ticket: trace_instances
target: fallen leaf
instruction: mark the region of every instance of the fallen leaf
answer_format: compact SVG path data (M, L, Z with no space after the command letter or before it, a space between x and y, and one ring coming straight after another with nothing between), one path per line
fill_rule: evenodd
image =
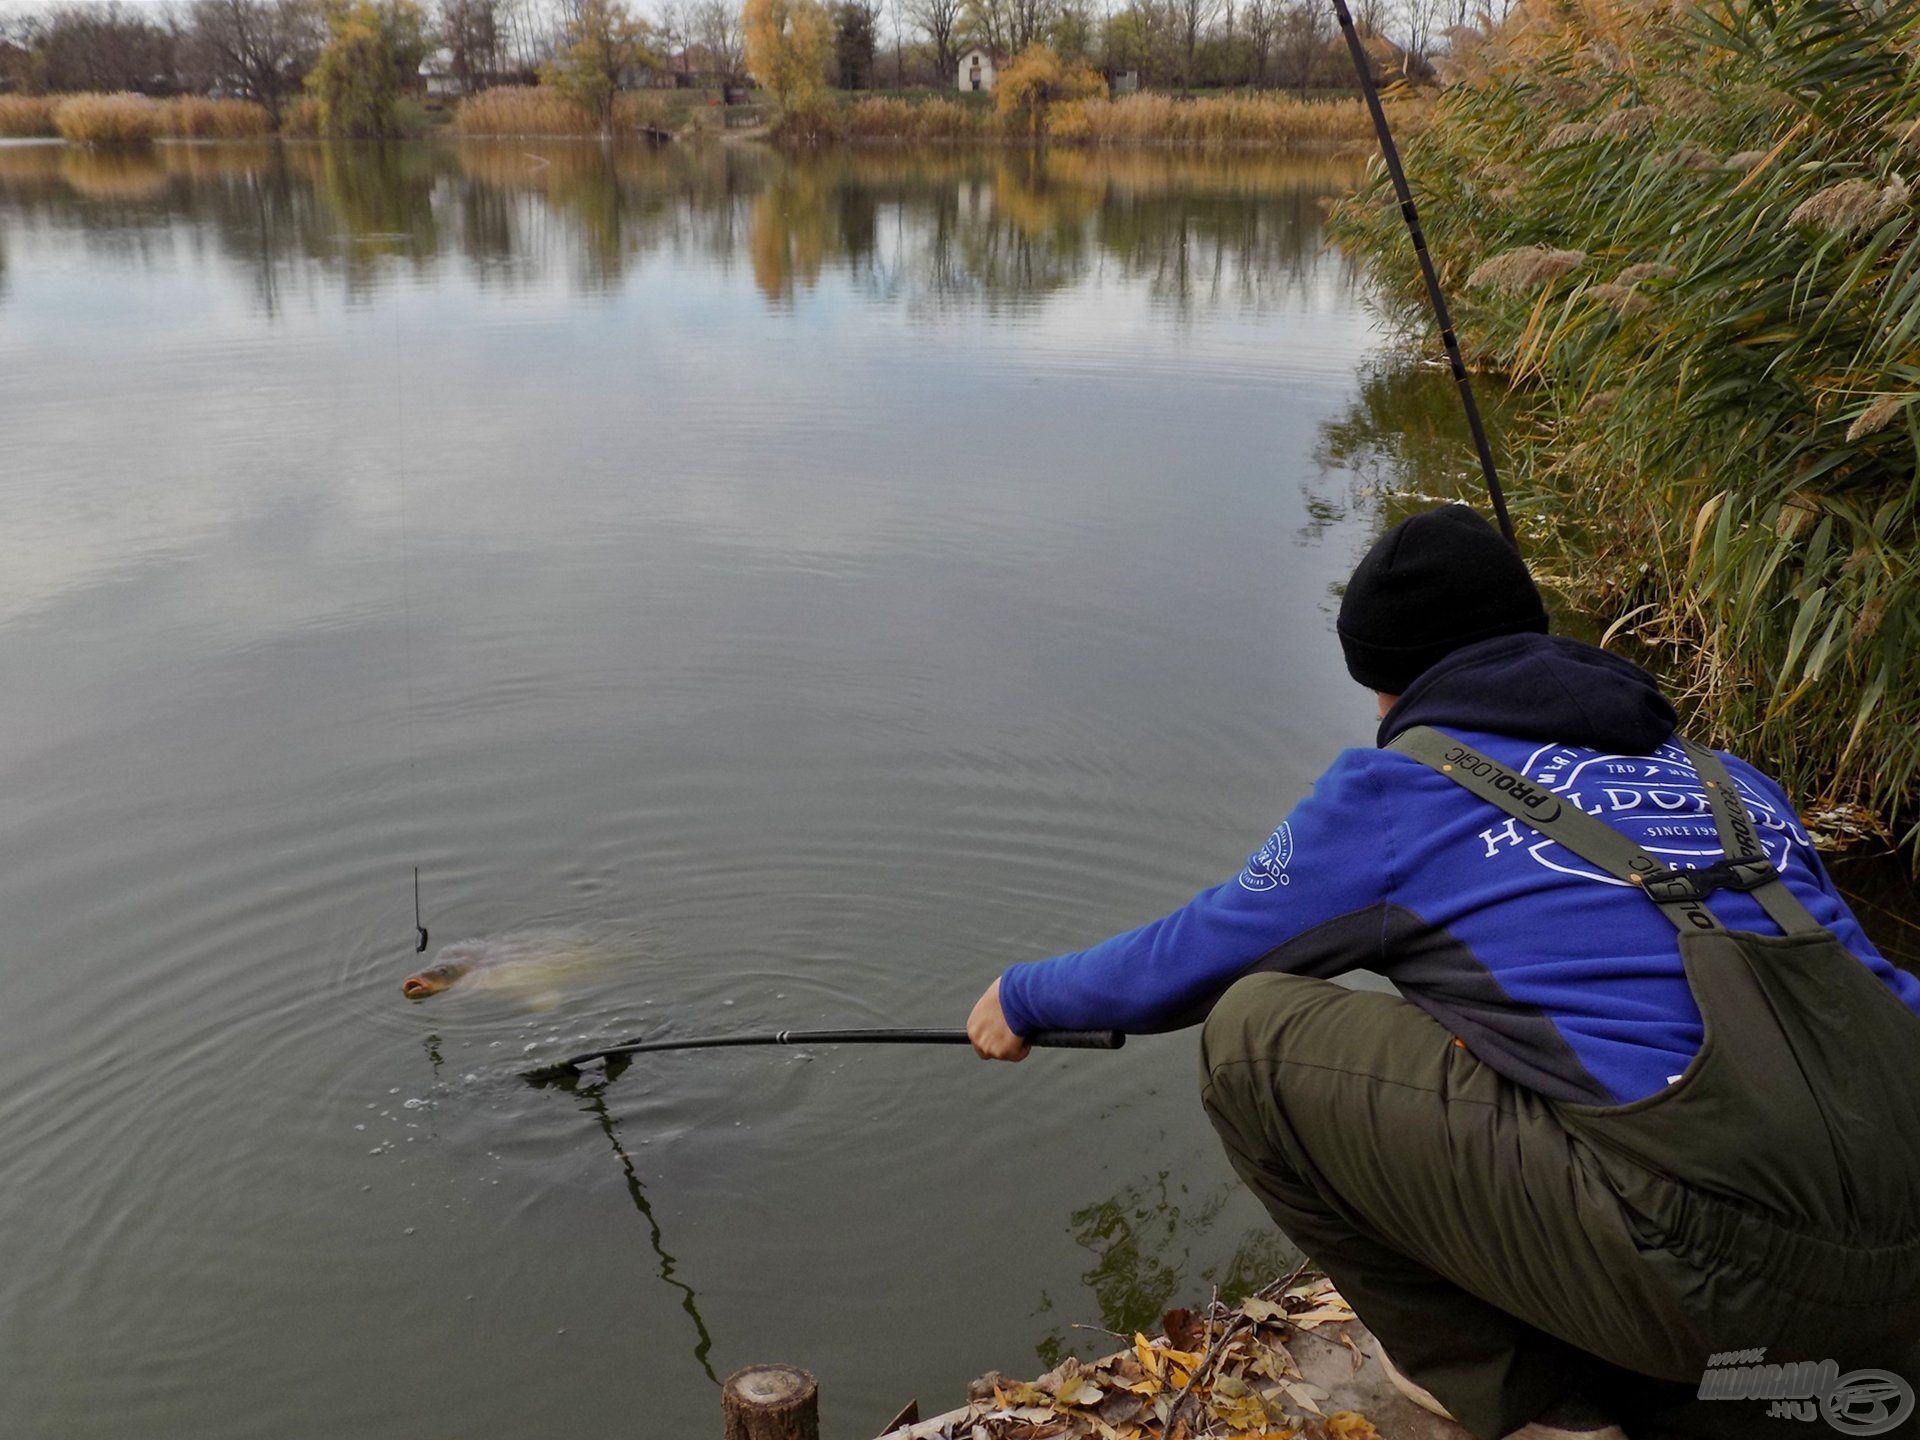
M1188 1308L1178 1308L1167 1311L1162 1318L1163 1334L1174 1349L1187 1351L1204 1349L1207 1343L1205 1322Z
M1257 1322L1269 1322L1287 1320L1288 1314L1283 1304L1253 1296L1243 1301L1240 1307L1241 1312Z
M1334 1322L1343 1322L1355 1318L1352 1311L1343 1306L1337 1307L1326 1306L1298 1313L1286 1317L1291 1323L1303 1330L1311 1329L1320 1324Z
M1328 1440L1381 1440L1380 1434L1374 1425L1358 1412L1348 1411L1339 1411L1328 1417L1325 1428Z

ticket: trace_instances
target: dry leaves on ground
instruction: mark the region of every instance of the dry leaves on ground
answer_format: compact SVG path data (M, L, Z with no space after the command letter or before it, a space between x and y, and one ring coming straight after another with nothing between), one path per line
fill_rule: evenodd
M1325 1277L1311 1276L1275 1283L1234 1307L1216 1302L1200 1311L1169 1310L1160 1339L1136 1334L1131 1348L1091 1364L1070 1358L1034 1382L1014 1382L995 1371L972 1383L965 1411L897 1433L918 1440L1204 1440L1380 1440L1372 1424L1354 1411L1322 1412L1327 1393L1303 1380L1287 1341L1322 1325L1354 1319L1353 1313Z

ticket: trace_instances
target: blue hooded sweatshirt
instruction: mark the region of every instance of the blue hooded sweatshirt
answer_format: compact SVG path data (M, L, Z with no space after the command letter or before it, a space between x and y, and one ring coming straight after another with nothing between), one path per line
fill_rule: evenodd
M1001 1005L1014 1032L1098 1027L1146 1034L1198 1023L1233 981L1260 970L1329 978L1355 969L1379 973L1501 1074L1553 1099L1605 1104L1634 1102L1678 1078L1702 1043L1702 1019L1686 982L1672 923L1637 889L1616 880L1412 758L1386 749L1344 751L1236 878L1201 893L1176 912L1086 950L1008 968L1001 980ZM1674 713L1649 675L1625 660L1568 638L1525 633L1486 640L1452 653L1413 683L1380 724L1379 744L1416 725L1432 725L1485 752L1626 834L1670 867L1695 868L1722 858L1703 788L1673 736ZM1801 904L1918 1015L1920 982L1879 955L1834 887L1789 801L1773 781L1737 758L1724 757L1770 857ZM1728 928L1780 933L1751 895L1721 890L1708 903Z

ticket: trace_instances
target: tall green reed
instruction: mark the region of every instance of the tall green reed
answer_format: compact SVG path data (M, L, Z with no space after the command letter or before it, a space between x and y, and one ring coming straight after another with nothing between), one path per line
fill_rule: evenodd
M1830 838L1856 838L1920 816L1920 471L1920 259L1913 191L1920 165L1920 8L1900 0L1546 0L1471 54L1405 148L1427 230L1471 361L1520 389L1530 413L1511 441L1522 504L1555 520L1571 597L1645 649L1673 681L1693 727L1772 766ZM1424 302L1384 176L1378 175L1333 220L1337 238L1378 258L1387 306L1409 325L1423 325ZM1920 822L1901 841L1920 861Z

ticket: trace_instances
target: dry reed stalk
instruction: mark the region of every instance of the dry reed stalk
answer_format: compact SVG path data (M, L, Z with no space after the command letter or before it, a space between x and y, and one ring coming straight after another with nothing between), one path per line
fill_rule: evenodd
M1584 252L1532 244L1510 250L1486 260L1471 273L1467 281L1468 288L1485 287L1516 291L1530 291L1542 287L1587 260Z
M35 138L50 137L56 134L52 119L54 97L17 95L0 95L0 138Z
M148 97L129 93L104 94L83 93L63 97L53 106L52 119L56 131L70 143L96 145L133 145L150 143L160 131L160 107Z

